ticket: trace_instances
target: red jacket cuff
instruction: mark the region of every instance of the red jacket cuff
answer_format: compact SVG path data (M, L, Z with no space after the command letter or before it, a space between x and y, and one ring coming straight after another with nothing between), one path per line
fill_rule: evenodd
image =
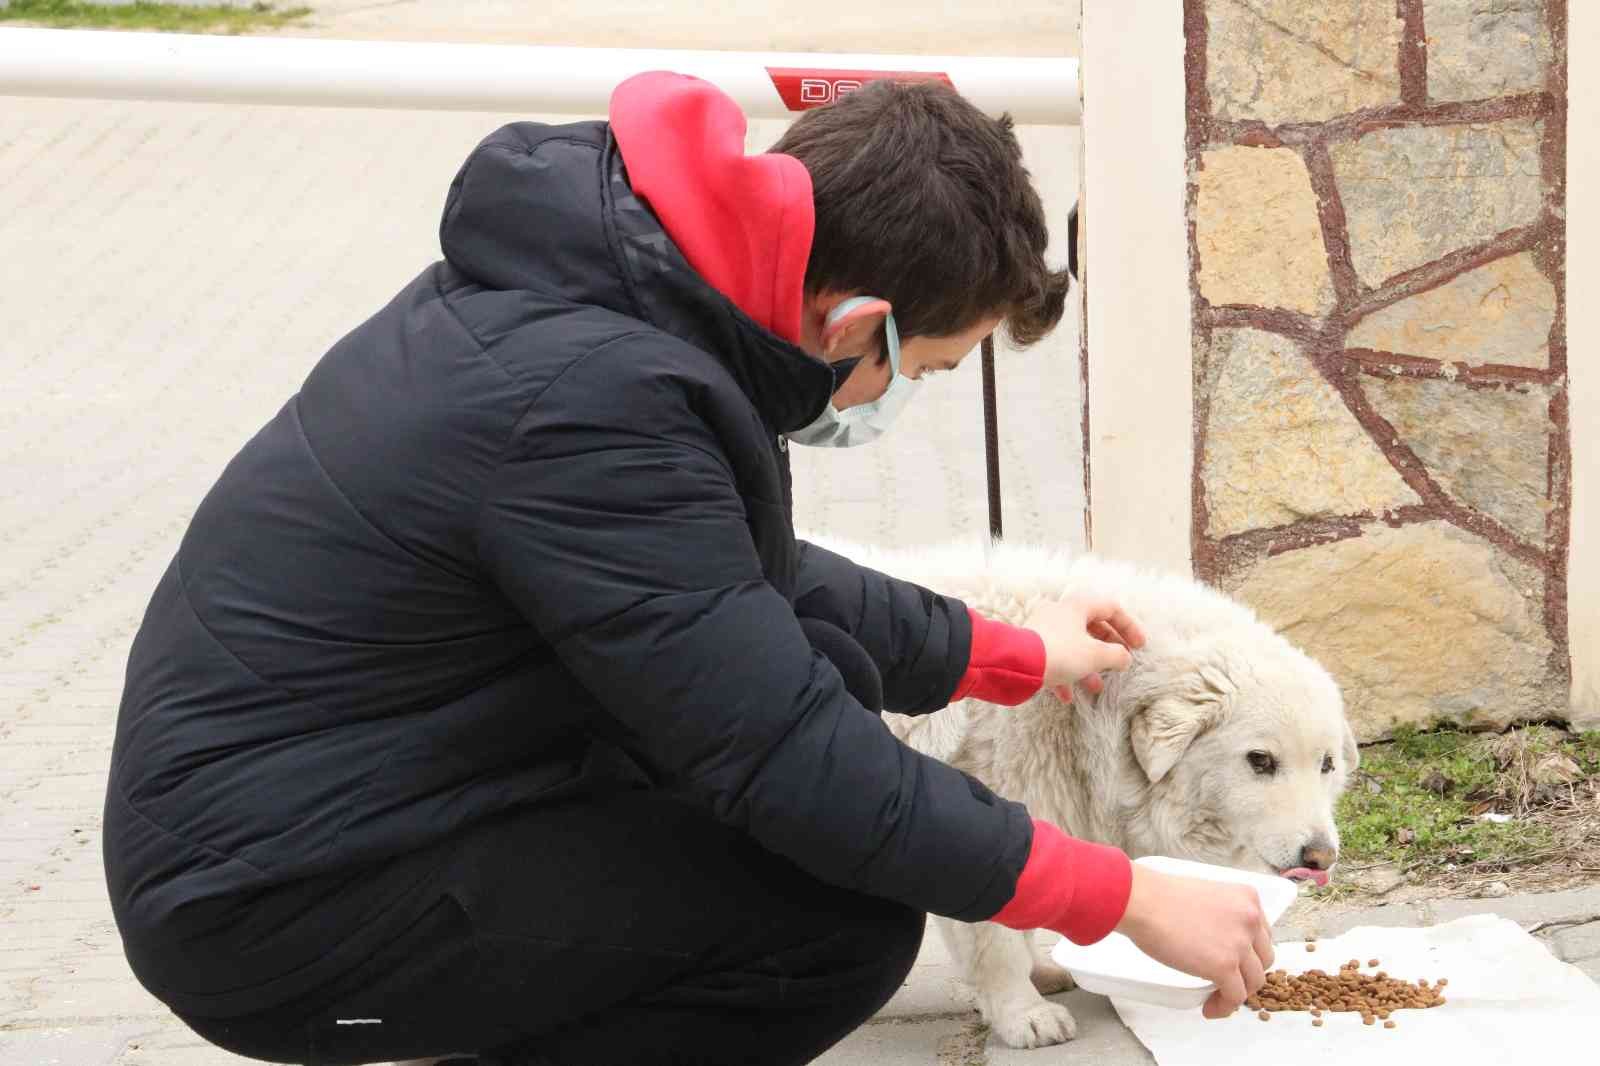
M1011 901L989 920L1019 930L1046 928L1058 932L1079 945L1093 944L1113 931L1125 914L1132 888L1131 864L1126 854L1118 849L1072 838L1050 823L1034 819L1034 831L1030 851Z
M1042 685L1046 667L1046 654L1042 638L1034 631L988 619L968 608L972 629L971 648L968 666L951 698L952 702L970 698L1001 705L1014 706L1024 702L1037 693Z

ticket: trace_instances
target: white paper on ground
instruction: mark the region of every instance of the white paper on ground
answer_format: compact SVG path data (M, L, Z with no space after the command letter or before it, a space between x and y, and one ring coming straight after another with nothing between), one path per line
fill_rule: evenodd
M1323 1012L1324 1027L1314 1027L1309 1012L1279 1012L1265 1022L1243 1008L1228 1020L1206 1021L1198 1011L1182 1011L1114 998L1116 1012L1162 1066L1237 1066L1247 1062L1379 1066L1427 1066L1430 1062L1457 1066L1496 1066L1522 1060L1537 1062L1568 1062L1577 1049L1592 1046L1600 1013L1600 988L1577 968L1559 960L1514 922L1485 914L1430 928L1357 928L1338 938L1318 941L1316 952L1306 952L1303 941L1276 945L1276 967L1297 975L1316 968L1334 974L1347 960L1360 959L1364 973L1374 972L1365 964L1376 957L1383 972L1406 981L1448 979L1444 1007L1394 1012L1397 1029L1363 1025L1360 1015Z

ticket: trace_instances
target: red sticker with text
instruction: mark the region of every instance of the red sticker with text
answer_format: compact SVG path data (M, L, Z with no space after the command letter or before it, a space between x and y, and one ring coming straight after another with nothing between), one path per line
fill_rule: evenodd
M767 67L769 76L788 110L801 111L827 105L870 82L878 80L923 81L939 81L952 88L953 84L947 74L940 72L854 70L810 68L785 68Z

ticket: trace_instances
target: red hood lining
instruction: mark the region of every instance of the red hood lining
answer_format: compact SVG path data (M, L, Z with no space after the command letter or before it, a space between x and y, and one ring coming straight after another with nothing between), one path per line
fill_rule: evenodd
M746 118L730 97L701 79L664 72L649 72L626 80L611 98L610 122L635 192L651 206L667 233L697 273L757 323L793 344L800 340L805 272L815 231L811 177L797 158L775 153L745 155Z

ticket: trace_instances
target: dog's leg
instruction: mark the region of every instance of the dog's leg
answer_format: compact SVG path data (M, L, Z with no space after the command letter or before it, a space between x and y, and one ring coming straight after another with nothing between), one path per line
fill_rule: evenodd
M989 922L971 926L974 948L968 974L977 996L980 1012L1003 1043L1014 1048L1031 1048L1058 1044L1076 1037L1076 1022L1066 1007L1043 999L1030 979L1036 962L1027 935Z
M974 933L976 926L931 914L930 919L942 938L957 969L969 982L976 948Z
M1041 995L1047 996L1073 990L1076 986L1069 972L1054 962L1039 942L1041 938L1037 931L1029 931L1024 934L1027 939L1033 961L1030 976L1031 982Z

